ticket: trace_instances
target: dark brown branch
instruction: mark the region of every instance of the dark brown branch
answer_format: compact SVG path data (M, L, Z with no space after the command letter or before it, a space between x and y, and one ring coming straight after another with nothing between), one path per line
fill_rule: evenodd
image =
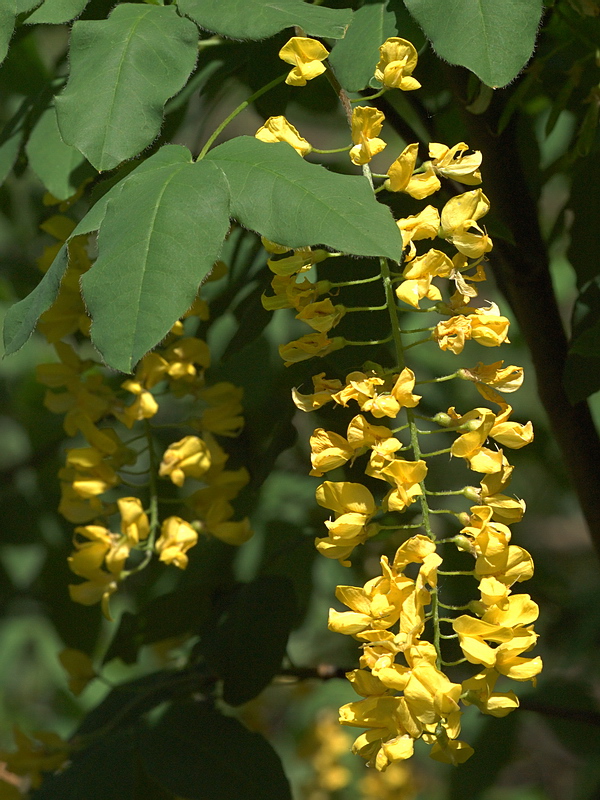
M499 135L494 133L503 104L502 99L497 96L483 115L471 115L465 108L466 71L446 67L449 83L462 109L469 136L469 144L483 153L483 185L495 212L511 232L515 244L496 238L490 258L499 285L510 304L531 354L537 379L538 392L587 523L596 552L600 555L600 442L587 402L570 405L563 385L563 376L568 346L550 276L548 253L540 231L536 206L526 181L516 140L515 125L510 125Z

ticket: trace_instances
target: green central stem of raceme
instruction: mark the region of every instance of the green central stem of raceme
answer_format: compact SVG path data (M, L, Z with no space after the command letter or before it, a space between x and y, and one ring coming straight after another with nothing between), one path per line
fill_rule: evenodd
M384 287L387 307L390 321L398 368L402 369L406 366L405 357L405 347L403 343L390 269L387 259L381 258L380 261L382 282ZM431 602L434 643L437 655L437 666L440 670L442 662L438 591L434 586L431 590ZM414 460L419 461L422 456L419 439L419 434L414 413L411 408L405 408L406 412ZM432 530L430 520L430 510L424 480L420 484L422 493L420 499L422 518L422 525L427 536L432 540L436 538Z
M229 115L217 128L209 138L202 149L196 161L203 159L216 139L232 120L256 100L271 89L285 80L287 73L279 76L258 90L232 111Z

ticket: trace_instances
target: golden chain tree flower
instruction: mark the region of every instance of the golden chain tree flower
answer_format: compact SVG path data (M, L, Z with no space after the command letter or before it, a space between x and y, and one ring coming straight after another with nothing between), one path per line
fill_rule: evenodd
M311 80L325 72L326 68L322 62L327 58L329 54L326 48L317 40L305 37L293 37L279 50L279 57L285 62L294 66L286 78L286 83L293 86L305 86L307 81Z
M343 432L317 427L310 438L312 474L316 478L351 465L353 478L359 468L386 488L341 479L323 481L316 490L317 503L332 513L324 523L328 535L315 539L318 552L348 567L354 550L388 529L404 539L402 544L380 558L381 572L362 586L338 586L336 597L348 610L330 609L329 629L356 638L362 649L358 668L346 675L360 698L340 708L340 723L364 729L352 749L380 772L411 757L418 738L429 745L432 759L458 765L470 758L473 748L460 738L463 707L474 704L482 713L503 716L519 706L514 692L495 689L499 680L533 681L542 667L540 656L525 656L536 644L537 606L528 595L514 593L513 587L533 576L531 554L511 541L511 525L523 518L525 502L508 494L513 469L503 450L517 450L533 441L532 425L511 420L513 409L502 397L517 390L523 382L523 368L502 361L455 369L452 374L421 382L407 361L412 347L430 342L458 356L470 340L487 348L508 345L509 321L494 302L475 302L485 277L484 258L493 243L479 222L489 209L489 198L478 188L450 198L440 210L429 204L416 214L397 220L404 249L403 263L395 267L380 259L380 276L386 304L355 309L325 296L348 284L328 282L321 259L317 284L298 277L306 266L318 264L309 252L296 253L280 285L273 282L275 298L263 301L267 308L297 308L297 317L317 331L279 348L287 364L327 355L340 346L394 343L389 366L370 363L347 374L345 380L322 372L312 378L312 393L293 389L294 404L306 413L330 404L346 408L356 403L359 410ZM431 142L428 161L415 170L418 146L409 144L390 167L381 187L423 199L439 191L441 177L472 185L480 183L481 154L462 142L451 147ZM421 397L414 388L458 378L475 384L480 404L461 414L453 407L431 416L420 411ZM416 89L420 84L411 76L417 60L415 48L403 39L389 39L382 47L376 76L387 88ZM357 107L352 114L353 163L365 166L386 144L378 138L384 117L376 108ZM378 342L350 342L329 332L354 311L388 313L390 336ZM458 459L480 484L432 491L431 479L445 471L431 470L431 459ZM470 602L457 607L443 602L445 583L455 575L471 576L476 594ZM445 516L451 531L441 542L455 545L465 567L445 570L437 532ZM398 318L399 311L427 313L443 317L428 326L404 329ZM438 507L439 495L465 499L469 510ZM463 658L448 661L446 640L453 640ZM449 446L433 449L422 445L439 433ZM439 246L422 247L422 241L440 239Z
M309 142L302 137L294 126L290 124L284 116L273 116L268 118L262 127L257 130L255 137L260 140L268 143L285 142L291 146L303 157L312 151L312 147Z

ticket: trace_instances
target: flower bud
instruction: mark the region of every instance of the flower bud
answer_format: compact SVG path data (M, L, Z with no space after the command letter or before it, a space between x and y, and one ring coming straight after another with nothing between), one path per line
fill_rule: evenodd
M457 535L454 539L454 543L458 549L466 552L473 553L473 545L471 540L467 536L461 535Z
M442 412L438 412L432 419L432 421L439 425L443 427L448 427L451 425L452 421L451 417L446 413Z
M468 486L463 489L463 493L464 497L473 502L477 503L481 503L481 490L472 486Z
M466 512L461 512L461 513L457 515L457 517L460 523L464 526L468 525L470 521L470 515Z

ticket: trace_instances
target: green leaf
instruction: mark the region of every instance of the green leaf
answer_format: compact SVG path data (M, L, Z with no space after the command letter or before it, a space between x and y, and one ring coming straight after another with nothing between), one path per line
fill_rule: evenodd
M74 754L70 764L64 771L57 774L45 774L42 787L31 795L32 800L129 800L133 798L136 748L136 735L130 730L120 730L103 736L101 740Z
M142 755L146 771L160 784L178 796L196 800L291 800L291 791L279 758L269 743L259 734L248 730L236 719L224 716L207 703L189 701L171 707L162 717L152 731L146 735L142 748Z
M596 277L600 275L600 264L597 253L596 231L600 214L600 194L598 190L600 179L600 161L596 153L577 163L574 171L570 197L567 205L573 214L573 221L571 226L567 256L577 276L577 283L580 288Z
M0 185L2 184L12 169L19 153L23 136L23 132L20 127L6 132L4 137L4 131L0 143Z
M212 162L186 162L128 177L117 197L108 201L98 238L98 260L81 280L84 299L92 318L91 338L108 365L124 372L131 371L139 359L166 335L174 323L192 304L199 286L217 258L229 225L228 191L223 175Z
M70 50L71 73L66 88L56 99L59 128L65 143L76 146L99 171L111 169L124 160L136 155L153 141L159 132L165 102L183 87L195 64L197 54L198 32L193 23L178 16L174 7L124 3L117 6L107 20L77 22L73 25Z
M271 36L286 28L297 26L310 36L339 39L343 37L350 22L352 12L348 9L334 9L306 3L301 0L219 0L219 2L206 2L206 0L177 0L180 10L205 29L236 39L263 39Z
M596 278L583 287L574 305L572 319L572 339L570 345L570 351L585 357L597 357L600 353L600 278Z
M454 0L450 3L445 0L404 0L407 8L423 29L437 54L448 62L466 67L476 74L484 83L494 88L505 86L517 76L531 57L542 12L542 0L471 0Z
M26 24L63 24L69 22L80 15L88 4L89 0L44 0L43 4L38 8L26 20Z
M223 681L223 696L226 702L234 706L240 705L254 698L266 687L281 668L289 634L296 619L296 600L292 584L286 577L275 575L262 575L250 583L242 585L236 592L215 627L206 638L204 650L209 665Z
M44 112L32 131L25 149L31 168L41 180L47 190L59 200L65 200L73 195L84 178L95 173L78 150L64 143L60 135L56 118L56 112L53 106Z
M36 288L25 298L9 308L5 317L3 334L4 338L5 355L9 355L19 350L31 335L40 316L51 307L57 297L61 281L68 265L67 244L64 244L60 251Z
M286 143L269 144L250 137L237 137L210 151L206 158L219 166L225 174L230 185L232 214L241 224L291 248L319 244L352 254L376 257L383 256L398 262L401 257L402 241L398 230L388 209L376 201L368 181L363 177L342 175L330 172L324 167L306 162Z
M584 400L600 390L600 357L585 357L569 351L566 359L563 377L563 385L570 403L574 405Z
M422 33L416 26L400 0L383 0L365 6L354 12L351 23L345 37L335 44L329 60L340 83L347 91L356 92L368 86L374 75L375 67L379 60L379 48L388 37L401 36L408 39L418 47L423 43Z
M16 0L8 0L5 2L0 3L0 62L1 64L7 54L14 28L15 20L17 13L17 7Z

